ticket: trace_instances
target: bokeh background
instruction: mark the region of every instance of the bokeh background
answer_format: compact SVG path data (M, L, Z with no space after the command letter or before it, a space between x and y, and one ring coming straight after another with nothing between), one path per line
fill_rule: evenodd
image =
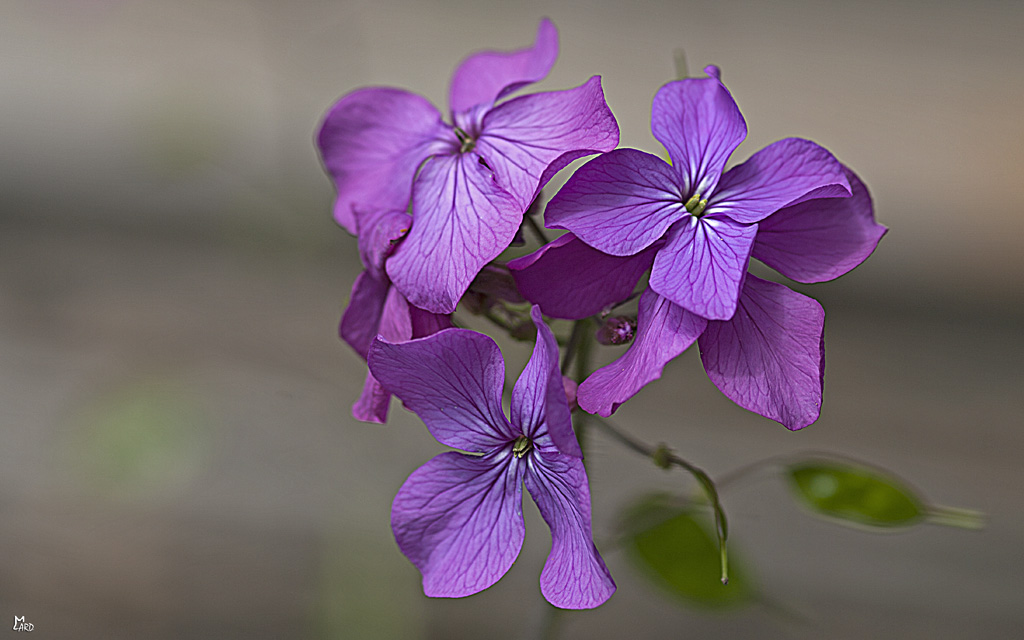
M798 434L733 406L705 377L695 353L687 353L616 415L618 421L649 442L664 442L717 476L762 457L818 449L849 455L895 471L936 503L980 509L990 518L983 532L924 526L889 535L868 534L811 518L793 502L780 478L766 471L725 490L733 544L770 602L724 613L681 607L647 584L614 548L605 554L620 591L600 610L558 616L559 637L1016 638L1024 626L1023 332L1024 204L1024 4L1017 2L563 2L172 0L1 0L0 10L0 624L24 615L40 638L528 638L538 634L551 614L536 588L550 534L527 499L527 542L518 563L498 585L470 599L424 599L417 572L396 550L389 528L390 499L410 472L442 448L397 404L387 427L356 423L348 411L362 384L363 363L336 338L336 323L359 265L354 240L331 221L332 190L311 143L321 115L339 95L368 84L404 86L444 107L449 73L465 54L481 48L515 49L531 42L540 16L550 16L561 30L561 59L539 89L566 89L598 73L622 131L622 144L661 153L648 130L650 99L675 74L673 52L683 47L692 73L715 62L747 119L750 135L734 157L739 160L782 136L813 138L857 170L874 194L878 219L892 229L870 261L836 282L803 288L827 307L827 385L822 419ZM595 431L588 446L597 539L611 538L619 509L648 489L693 490L687 476L666 474ZM527 347L507 344L510 376L526 361Z

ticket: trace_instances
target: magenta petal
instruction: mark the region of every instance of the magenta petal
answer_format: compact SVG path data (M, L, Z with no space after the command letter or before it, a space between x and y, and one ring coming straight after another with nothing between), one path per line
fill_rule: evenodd
M397 244L408 231L412 222L412 217L402 211L385 211L361 209L357 208L354 212L357 230L359 254L364 266L378 278L385 279L384 262L393 252Z
M504 381L504 362L497 346L489 337L469 330L447 329L428 337L395 344L376 339L370 349L368 361L370 370L378 381L421 418L435 438L443 444L466 451L481 453L500 447L514 440L519 434L514 431L502 412L501 397Z
M349 304L343 313L339 328L340 337L352 347L359 355L365 359L370 346L379 329L381 316L390 285L385 280L377 279L368 271L362 271L357 278L352 288Z
M710 216L723 215L743 224L757 222L783 207L811 198L850 196L850 189L841 164L824 148L808 140L793 138L776 142L759 151L745 162L731 169L723 175L717 189L709 200L705 213Z
M427 162L417 179L413 203L413 229L387 262L387 272L392 282L414 305L435 313L451 313L482 266L495 258L509 245L522 219L522 211L512 198L495 183L493 174L479 163L475 154L461 154L457 156L438 156Z
M619 132L616 121L605 102L599 77L595 76L575 89L527 95L509 101L489 111L483 119L482 132L476 142L476 150L494 171L498 184L516 198L522 210L527 208L550 178L577 157L613 150L618 143Z
M399 491L393 503L391 516L392 528L399 548L422 573L424 594L435 597L464 597L478 592L496 583L513 564L521 549L525 532L522 511L522 482L525 466L511 456L511 449L507 447L495 455L475 457L453 452L438 455L411 474Z
M559 347L551 330L544 322L538 307L532 306L531 317L537 329L537 338L532 356L516 383L511 396L511 409L512 423L539 446L543 445L548 436L561 453L581 458L582 453L572 427L571 418L559 365Z
M539 305L544 314L552 317L568 319L581 319L598 313L630 296L640 278L653 262L654 248L649 248L633 256L623 257L611 256L590 247L569 232L531 254L509 262L508 266L522 295L532 302Z
M453 75L450 89L449 106L457 122L462 113L480 104L490 104L502 97L526 85L544 79L558 56L558 31L549 19L542 19L538 27L534 47L511 52L486 51L474 54L462 62Z
M824 368L823 309L815 300L793 291L782 285L747 276L737 312L730 321L710 322L699 340L702 361L710 379L727 396L742 407L781 423L789 429L796 430L813 423L819 416L822 397Z
M443 314L452 312L479 270L508 246L521 222L522 210L512 197L496 184L492 173L480 164L475 154L469 153L452 156L436 156L426 163L416 181L413 202L413 227L386 264L387 272L393 282L413 305L429 311Z
M663 296L694 313L710 320L729 319L735 311L741 285L746 272L751 250L757 230L757 225L741 225L724 218L705 217L698 219L691 216L690 220L679 223L670 230L667 243L655 257L650 280L650 287Z
M746 124L732 96L716 76L702 79L686 79L665 84L657 93L652 104L651 129L655 138L665 146L680 177L683 195L687 198L700 193L704 198L715 189L729 156L744 139L747 132Z
M853 192L852 196L845 198L824 198L809 200L780 210L760 223L751 255L789 278L804 283L824 282L843 275L864 261L874 250L887 228L875 222L872 201L867 188L852 171L844 167L845 173Z
M457 142L437 110L423 98L402 90L387 88L368 88L355 91L341 98L326 114L317 139L324 166L333 179L338 193L334 213L337 222L352 233L356 232L352 206L372 207L383 210L406 210L411 196L413 179L420 164L431 155L451 148Z
M554 606L569 609L589 609L601 605L614 593L616 586L592 539L590 499L587 475L582 460L555 452L538 451L531 458L524 482L551 530L552 546L540 578L542 595Z
M381 424L386 423L390 402L391 394L383 388L370 372L367 373L363 389L360 396L352 407L352 415L359 421Z
M625 354L613 362L596 371L579 386L577 398L580 407L586 411L607 417L648 383L659 378L665 364L677 356L690 346L704 330L708 321L687 311L648 288L640 297L637 335Z
M622 256L636 254L662 237L670 225L688 215L684 207L677 177L672 168L656 156L632 149L617 149L593 159L578 169L548 204L544 216L547 227L568 229L589 245L611 255Z

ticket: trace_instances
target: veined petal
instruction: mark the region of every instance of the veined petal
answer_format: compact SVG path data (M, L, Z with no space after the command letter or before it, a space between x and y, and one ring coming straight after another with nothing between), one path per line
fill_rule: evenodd
M704 217L699 219L691 216L690 220L679 223L670 230L666 244L655 257L650 280L650 287L663 296L692 312L710 320L729 319L735 311L758 225L737 224L728 219Z
M352 206L371 206L379 209L404 211L410 201L413 179L420 164L431 155L454 147L458 142L435 108L422 97L394 88L368 88L355 91L343 97L327 112L318 134L317 141L324 166L333 179L338 193L334 213L336 221L352 234L356 232Z
M808 140L791 138L778 141L757 152L745 162L731 169L723 175L717 189L711 197L706 208L706 215L713 216L723 215L742 223L758 222L783 207L795 204L809 198L849 196L851 192L841 164L824 148Z
M496 184L492 172L480 164L474 153L435 157L426 163L417 178L413 198L413 227L385 265L389 277L413 305L440 314L451 313L479 270L508 246L521 222L522 210L512 197Z
M414 472L401 487L392 506L392 528L399 548L422 573L424 594L435 597L462 597L476 593L494 584L507 572L520 552L525 532L522 511L522 480L526 466L513 457L510 445L491 455L476 457L454 452L438 455Z
M577 398L579 406L586 411L607 417L648 383L659 378L665 364L687 349L705 329L706 320L689 312L648 288L640 297L637 334L625 354L610 364L597 370L578 387Z
M558 32L552 22L545 18L539 24L534 45L529 48L510 52L486 51L473 54L461 63L453 75L450 91L449 103L455 122L461 126L460 115L473 107L485 103L489 104L526 85L543 79L551 69L558 55Z
M672 224L688 215L683 203L678 179L672 168L656 156L632 149L617 149L593 159L577 170L548 204L544 215L547 227L568 229L587 244L607 254L622 256L636 254L661 238Z
M498 346L488 337L470 330L447 329L426 337L394 345L377 338L370 349L368 361L373 376L389 391L400 398L408 409L416 413L439 442L461 450L480 453L490 451L514 440L520 434L513 430L502 412L501 395L504 383L504 363Z
M389 285L373 329L376 334L391 342L403 342L413 337L413 329L410 314L410 306L395 288ZM386 422L391 395L368 371L362 392L352 409L353 416L358 420L382 424ZM347 309L343 322L344 328L346 319L353 323L359 312L351 313ZM362 354L365 358L372 340ZM369 275L365 271L363 275Z
M651 127L653 135L667 150L681 182L682 193L686 198L698 194L705 198L714 191L730 155L745 138L747 131L745 122L732 96L714 74L707 78L691 78L668 83L657 92L652 105Z
M367 372L362 392L352 408L352 416L360 421L381 424L386 423L391 398L391 394L384 389L371 373Z
M843 275L864 261L874 250L888 228L875 222L872 202L868 190L852 170L843 168L852 189L852 196L844 198L824 198L809 200L780 210L761 222L751 255L789 278L799 282L810 283L827 281Z
M511 396L511 420L530 440L541 441L549 437L559 452L582 459L582 453L572 427L571 418L559 364L559 347L551 330L544 322L539 309L536 305L531 308L531 317L537 329L537 338L532 356L516 383Z
M520 291L526 299L538 305L545 314L552 317L568 319L581 319L597 313L629 297L643 274L653 263L655 249L651 247L633 256L621 257L609 255L592 248L572 234L567 233L529 255L510 261L508 265Z
M481 134L476 142L476 150L494 172L499 185L515 197L522 210L526 209L553 175L577 158L614 149L618 143L619 133L616 120L605 102L599 76L594 76L586 83L573 89L522 96L499 105L484 116Z
M699 340L702 361L710 379L727 396L742 407L781 423L789 429L796 430L813 423L819 416L822 397L824 368L823 309L816 301L793 291L782 285L747 276L737 312L730 321L710 322Z
M552 546L540 578L542 595L554 606L569 609L589 609L601 605L614 593L616 586L593 541L588 479L581 459L551 451L537 451L529 457L528 469L525 475L525 484L551 530Z
M354 212L358 239L358 247L362 264L379 279L387 279L384 270L384 262L393 252L397 244L408 231L413 219L403 211L386 211L361 209L357 207Z
M387 281L376 278L368 271L363 271L357 277L351 292L349 304L343 313L339 328L339 336L365 359L370 346L379 330L381 316L390 286Z

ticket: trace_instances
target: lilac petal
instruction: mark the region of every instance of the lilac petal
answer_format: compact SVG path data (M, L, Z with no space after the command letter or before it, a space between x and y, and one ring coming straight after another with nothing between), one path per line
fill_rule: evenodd
M371 373L367 372L363 389L360 396L352 408L352 416L360 421L381 424L386 423L390 402L391 394L384 389Z
M478 457L452 452L438 455L411 474L399 491L393 503L391 515L392 528L399 548L422 573L424 594L435 597L461 597L471 595L489 587L499 580L513 564L521 549L525 532L522 511L522 481L525 465L512 457L510 445L493 455Z
M536 451L530 458L525 480L526 486L551 530L552 546L540 578L542 595L554 606L569 609L589 609L601 605L614 593L616 586L592 539L590 499L587 475L581 459L549 451Z
M568 229L589 245L605 253L618 256L633 255L660 239L672 224L688 215L683 204L678 179L672 168L656 156L632 149L617 149L593 159L578 169L548 204L545 214L546 227Z
M678 80L664 85L655 96L652 106L651 129L654 136L667 150L681 181L682 193L686 198L698 194L705 197L715 189L729 156L745 138L747 131L745 122L732 96L720 81L713 74L710 78Z
M414 306L436 313L451 313L479 270L507 247L521 222L522 210L512 197L495 183L492 173L480 164L475 153L451 156L436 156L426 163L416 181L413 200L413 228L387 262L386 268L391 280Z
M748 275L736 314L728 322L709 322L706 330L699 340L702 361L710 379L727 396L742 407L779 422L793 431L813 423L820 414L824 374L823 309L816 301L793 291L782 285Z
M670 230L667 243L655 257L650 280L650 287L675 303L698 315L711 320L729 319L735 311L741 285L746 272L751 250L757 230L757 225L741 225L724 218L696 218L691 216L690 220L679 223Z
M362 210L358 208L354 211L358 238L359 253L364 266L380 279L387 279L384 270L384 262L393 252L397 244L412 225L412 218L406 212L398 211Z
M488 337L470 330L447 329L428 337L395 344L376 339L369 350L369 367L375 378L389 391L400 398L406 407L418 415L438 441L448 446L466 451L482 453L511 442L519 435L510 425L502 412L501 397L504 381L504 363L497 345Z
M506 95L526 85L544 79L558 56L558 31L549 19L542 19L538 27L534 47L511 52L486 51L474 54L461 63L453 75L449 101L453 117L459 125L460 114L480 104L491 104Z
M536 305L531 308L531 317L537 329L537 338L532 356L516 383L511 396L511 422L532 440L543 441L547 435L561 453L579 458L583 455L573 430L559 363L559 347L551 330L544 322L539 309Z
M722 215L742 223L758 222L781 208L811 198L849 196L851 192L841 164L824 148L808 140L791 138L776 142L759 151L742 164L731 169L722 176L719 186L710 199L705 211L708 216Z
M326 114L317 139L324 166L333 179L338 192L334 213L336 221L350 232L356 232L352 206L371 206L379 209L406 210L411 196L413 179L420 164L431 155L451 148L458 143L437 110L423 98L401 90L389 88L366 88L350 93L338 101Z
M799 282L810 283L827 281L843 275L864 261L874 250L888 229L875 222L872 201L867 188L852 171L843 167L853 193L849 198L825 198L809 200L780 210L761 222L751 255L789 278Z
M519 291L530 301L539 305L544 314L555 318L580 319L598 313L630 296L640 278L653 262L654 247L644 250L634 256L623 257L611 256L590 247L572 234L567 233L533 253L509 262L508 266L514 277Z
M494 172L499 185L516 198L522 210L526 209L553 175L577 158L614 149L618 143L619 133L616 121L604 100L600 77L594 76L588 82L574 89L528 95L511 100L493 109L484 116L481 134L476 142L476 150Z
M412 337L417 338L429 336L442 330L453 327L451 316L446 314L436 314L423 310L411 305L408 306L412 328Z
M371 344L379 329L381 316L390 286L387 281L376 278L368 271L364 271L359 274L352 288L349 304L343 313L339 329L340 337L365 359Z
M579 405L583 410L607 417L648 383L659 378L665 364L687 349L699 336L707 324L706 320L689 312L648 288L640 297L637 335L627 351L620 358L596 371L579 386L577 397Z

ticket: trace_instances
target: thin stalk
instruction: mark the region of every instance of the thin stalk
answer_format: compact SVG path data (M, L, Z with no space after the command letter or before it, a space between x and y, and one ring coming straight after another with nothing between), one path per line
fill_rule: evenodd
M605 432L629 448L653 460L657 466L667 469L674 465L684 469L694 477L702 487L711 505L715 515L716 532L720 549L721 579L724 585L728 583L728 562L726 541L728 534L727 520L715 484L705 471L675 454L664 445L653 446L643 442L624 432L608 420L597 416L590 416L595 424L603 428Z

